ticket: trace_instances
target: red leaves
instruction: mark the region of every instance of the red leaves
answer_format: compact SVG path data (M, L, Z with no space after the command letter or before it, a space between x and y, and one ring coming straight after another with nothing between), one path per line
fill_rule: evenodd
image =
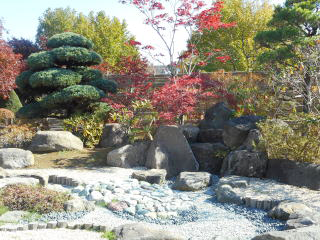
M216 57L216 59L223 63L225 63L232 58L229 56L218 56L220 57Z
M15 83L15 79L20 73L23 69L24 65L22 61L22 56L19 54L14 54L13 50L12 49L5 41L1 40L0 41L0 95L3 99L7 99L9 95L10 92L16 87Z
M141 43L137 41L131 40L128 42L129 45L134 46L141 45Z

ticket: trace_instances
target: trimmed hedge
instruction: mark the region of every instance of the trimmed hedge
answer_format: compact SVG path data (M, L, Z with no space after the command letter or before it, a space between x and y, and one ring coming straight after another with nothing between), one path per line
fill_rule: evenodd
M97 79L99 80L94 80L87 83L89 85L94 86L98 88L107 92L116 93L117 91L117 84L116 82L104 79Z
M46 115L48 111L47 110L42 108L39 102L35 102L24 106L17 111L16 116L19 118L25 118L29 119L42 117Z
M66 87L80 83L81 81L82 76L79 74L70 70L58 68L53 68L51 69L50 69L34 73L29 79L29 84L30 84L32 88L39 88L43 87L52 88L57 88L57 89Z
M34 72L29 70L30 71L25 71L20 74L16 79L16 84L20 90L24 90L25 89L29 86L30 88L29 83L29 79Z
M52 51L41 51L43 52L34 53L29 56L27 60L27 63L29 67L32 71L41 70L46 68L50 68L55 66L54 60L55 62L54 55L50 52Z
M99 98L105 97L105 93L101 90L97 89L96 87L85 85L76 85L65 88L58 92L53 93L43 98L43 99L40 103L41 107L51 109L56 107L60 105L61 104L75 102L83 104L84 103L88 102L97 101L101 99Z
M51 51L51 52L55 58L55 63L60 65L75 66L83 66L98 65L102 63L102 59L100 55L93 51L89 51L88 49L80 47L73 47L65 46L63 47L56 48L52 50Z
M9 95L9 99L3 100L5 99L0 98L0 108L4 108L9 110L15 113L16 112L22 107L22 105L18 96L15 92L14 90L12 91L11 91Z
M72 70L82 75L82 82L88 82L94 80L100 79L103 78L103 74L99 70L90 68L88 67L75 67L77 68L72 68Z
M64 32L66 33L57 34L48 39L47 46L50 48L56 48L64 46L66 46L81 47L91 49L93 48L93 42L90 40L79 34L74 33L70 32Z

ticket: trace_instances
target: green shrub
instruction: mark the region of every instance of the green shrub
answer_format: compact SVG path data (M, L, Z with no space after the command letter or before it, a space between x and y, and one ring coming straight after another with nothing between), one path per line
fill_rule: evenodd
M42 108L39 102L35 102L26 105L19 109L16 115L19 118L30 118L30 119L34 118L38 118L44 116L45 116L48 111L47 110Z
M63 32L65 33L57 34L48 39L47 46L50 48L57 48L62 46L66 46L81 47L91 49L93 48L93 42L90 40L79 34L74 33L70 32Z
M103 74L99 70L90 68L88 67L75 67L77 68L72 68L72 70L82 75L82 82L88 82L94 80L100 79L103 78Z
M275 122L271 120L259 123L258 125L262 134L262 140L258 146L259 149L267 152L269 158L274 159L287 159L302 162L307 162L320 163L320 118L309 115L292 115L288 121L290 126L283 124L275 124Z
M109 113L110 113L112 109L109 104L102 102L97 102L89 105L88 107L91 113L92 113L99 119L101 119L101 121L105 121Z
M116 82L104 79L97 79L99 80L94 80L87 83L89 85L94 86L98 88L107 92L116 93L117 91L117 84Z
M16 79L16 84L20 90L24 90L25 89L29 86L30 88L29 83L29 79L34 72L29 70L27 71L25 71L20 74Z
M54 55L55 59L55 63L60 64L58 65L79 66L84 66L97 65L101 63L102 59L100 55L93 51L89 51L88 49L79 47L74 47L64 46L66 47L61 47L51 50L51 53Z
M40 106L43 108L50 108L48 109L54 108L60 105L60 104L71 103L73 102L79 104L85 104L89 102L96 101L105 96L104 92L92 86L84 85L75 85L62 89L61 91L53 93L43 98L40 102ZM74 106L69 105L71 106L64 106L67 108L74 108Z
M27 60L27 63L29 67L32 71L45 69L46 68L50 68L55 66L54 61L55 61L54 56L50 51L41 51L43 52L34 53L29 56Z
M103 238L110 240L116 240L116 236L114 232L110 231L106 232L105 231L102 235L102 239Z
M0 196L1 201L3 205L7 207L11 210L20 210L36 212L41 214L50 212L55 211L63 211L63 206L66 201L70 199L70 197L68 194L55 191L47 189L41 186L32 186L21 184L16 184L12 185L8 185L1 189Z
M9 211L9 208L5 206L0 205L0 216Z
M29 79L29 84L30 84L32 88L39 88L44 87L51 88L55 88L57 89L66 87L77 84L81 82L81 75L77 73L70 70L64 69L54 68L53 68L46 70L37 72L31 75Z
M15 92L14 90L12 91L11 91L9 95L9 99L3 100L5 99L0 98L0 108L4 108L9 110L15 113L16 112L22 107L22 105L19 98Z

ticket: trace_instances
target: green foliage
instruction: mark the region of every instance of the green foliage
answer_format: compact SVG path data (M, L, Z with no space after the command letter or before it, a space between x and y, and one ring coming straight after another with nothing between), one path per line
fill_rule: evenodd
M63 32L65 33L57 34L48 39L47 46L50 48L56 48L64 46L81 47L91 49L93 48L93 44L92 41L79 34L74 33L70 32Z
M116 236L114 232L110 231L106 232L104 232L101 237L109 240L116 240Z
M101 63L102 59L100 55L93 51L89 51L88 49L79 47L73 47L66 46L62 47L56 48L51 51L50 52L54 55L55 59L55 62L60 65L77 66L85 65L88 66L93 65L97 65Z
M200 53L201 54L212 51L212 49L222 49L225 54L230 56L231 60L226 63L222 63L214 60L203 69L209 72L215 71L219 69L224 69L227 71L250 71L259 69L260 65L256 61L257 56L264 50L253 40L258 31L268 30L270 28L266 25L271 18L273 13L273 7L269 0L260 1L252 0L225 0L223 6L224 6L221 12L223 22L236 22L238 26L231 28L222 28L217 30L205 31L200 34L194 34L192 38L195 38L197 43L196 45Z
M29 56L27 60L27 63L29 67L32 71L41 70L46 68L50 68L55 66L54 61L55 61L54 57L52 53L48 51L41 51L43 52L34 53Z
M0 205L0 216L9 211L9 208L5 206Z
M255 39L260 45L269 49L268 51L259 57L259 61L263 63L268 63L293 64L300 60L299 54L296 50L296 46L304 45L308 38L311 38L319 34L320 25L319 24L320 20L319 7L319 0L287 0L283 6L277 6L273 16L268 25L273 29L271 30L259 32L256 36Z
M147 140L145 139L153 140L153 137L156 127L154 123L158 118L158 113L154 109L150 101L148 100L142 100L140 101L133 101L132 106L133 112L130 112L127 108L123 108L114 112L110 114L110 119L115 122L128 126L128 131L130 142L134 142L138 140Z
M47 109L42 108L39 102L35 102L28 104L19 109L16 115L19 118L28 118L32 119L33 118L37 118L45 116L48 111Z
M29 70L27 71L25 71L20 74L16 79L16 84L20 90L27 90L28 87L30 87L29 84L29 79L34 72Z
M82 82L87 82L103 78L103 76L101 72L99 70L86 67L79 67L70 69L82 75Z
M275 124L275 122L271 120L264 121L258 124L262 134L262 141L259 143L258 148L267 152L269 158L276 159L287 159L302 162L307 162L320 163L320 137L319 133L320 129L320 120L319 116L311 115L306 115L292 115L287 118L288 123L290 123L290 126L282 124Z
M51 94L45 97L41 100L40 105L43 108L47 108L49 109L58 107L62 104L70 103L81 104L81 105L96 101L105 96L104 92L92 86L84 85L75 85L65 88L60 91ZM73 108L76 106L70 105L65 107L67 108Z
M132 37L127 28L127 24L125 22L121 22L118 18L109 18L105 12L101 11L97 13L91 12L87 15L77 12L73 9L69 8L60 8L52 9L48 8L40 18L36 38L39 43L41 36L45 36L49 38L56 34L57 34L72 30L74 32L82 35L89 39L91 39L94 44L93 50L100 54L105 61L112 66L115 66L123 56L129 56L138 55L138 52L136 48L132 46L125 45L125 43L132 39Z
M117 83L113 81L104 79L97 79L99 80L94 80L87 83L89 85L95 86L96 87L100 89L108 92L115 93L117 92Z
M70 70L57 68L51 68L53 69L49 69L42 71L37 72L31 75L29 79L29 84L30 84L32 88L53 88L57 89L66 87L80 83L81 81L82 76L79 74Z
M47 189L41 186L32 186L20 184L16 184L14 185L8 185L1 189L0 194L0 200L3 204L11 210L20 210L36 212L41 214L50 212L55 211L63 211L63 206L66 201L70 199L70 197L68 194L55 191Z
M0 108L4 108L9 110L15 113L16 112L22 107L22 105L19 98L15 92L16 91L12 90L9 95L9 99L5 99L0 98Z

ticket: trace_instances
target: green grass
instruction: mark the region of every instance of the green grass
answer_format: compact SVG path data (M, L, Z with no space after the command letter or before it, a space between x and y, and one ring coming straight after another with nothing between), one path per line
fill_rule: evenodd
M0 208L0 216L9 211L9 208L5 206L1 205Z
M28 212L27 214L23 216L23 220L30 222L35 221L37 221L40 217L41 219L41 215L35 212Z
M109 240L116 240L116 236L114 232L110 231L106 231L108 232L104 232L101 237Z

